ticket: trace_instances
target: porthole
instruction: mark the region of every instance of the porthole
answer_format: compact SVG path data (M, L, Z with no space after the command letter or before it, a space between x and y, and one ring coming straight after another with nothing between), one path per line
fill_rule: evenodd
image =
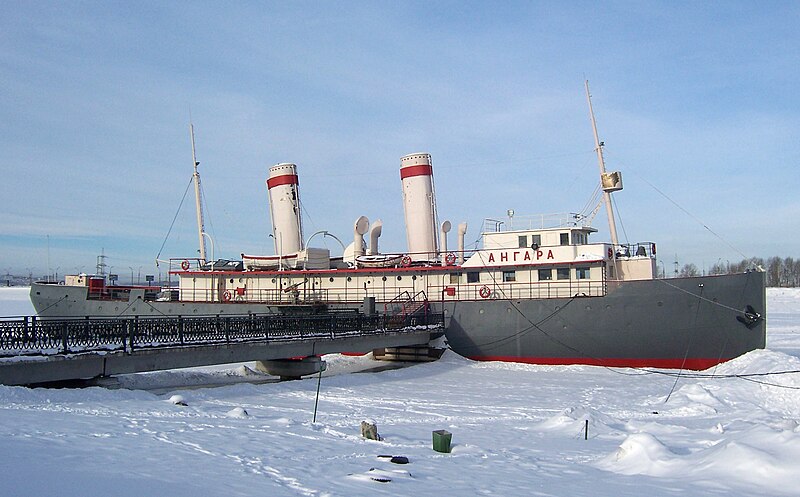
M417 278L416 274L415 276L414 274L412 277L412 280L416 280Z
M397 279L398 281L402 280L402 276L399 276L398 274Z
M348 276L347 278L347 282L351 282L352 281L352 277Z
M329 282L333 282L334 280L333 276L332 278L331 276L329 279Z
M274 278L272 278L271 282L274 283L276 282L276 279Z
M484 309L480 308L482 309L479 309L479 314L484 314Z
M387 281L387 277L385 276L383 276L382 279L382 281L385 281L383 282Z
M234 283L234 279L232 278L228 281L232 284Z
M664 301L658 301L657 304L657 306L662 307L664 305L663 302Z

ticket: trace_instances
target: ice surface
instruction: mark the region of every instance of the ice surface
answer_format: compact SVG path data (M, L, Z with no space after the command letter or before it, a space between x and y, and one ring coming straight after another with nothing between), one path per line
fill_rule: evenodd
M0 386L0 463L5 469L2 496L55 495L63 496L108 495L340 496L363 495L710 496L797 495L800 478L800 373L739 377L735 376L800 371L800 289L768 289L768 350L756 351L702 373L686 372L680 377L631 369L470 362L448 351L440 361L393 370L358 373L376 365L370 357L325 356L329 366L322 379L316 423L312 423L317 378L278 383L242 364L128 375L117 378L119 388L39 389ZM26 288L0 289L0 315L31 314ZM432 451L431 432L441 428L453 433L452 454ZM383 442L360 437L360 421L367 419L377 423ZM411 463L399 466L379 455L407 456ZM174 404L177 395L187 406Z

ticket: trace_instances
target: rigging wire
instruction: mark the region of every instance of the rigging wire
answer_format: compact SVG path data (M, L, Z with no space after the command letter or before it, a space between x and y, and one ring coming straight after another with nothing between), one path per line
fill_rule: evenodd
M710 233L730 248L739 254L745 259L750 258L720 235L713 230L705 223L700 219L678 203L646 179L634 171L633 174L640 179L663 197L699 224Z
M160 248L156 257L156 264L158 267L158 261L161 254L171 232L187 195L190 187L193 181L193 177L190 179L179 205L179 206L174 216L164 240Z
M205 212L206 214L206 218L211 229L211 236L216 240L216 235L211 217L209 208L206 206ZM205 200L206 196L204 189L202 181L200 185L201 202L201 206L206 204ZM217 246L211 246L215 248L215 257L221 252L221 248Z

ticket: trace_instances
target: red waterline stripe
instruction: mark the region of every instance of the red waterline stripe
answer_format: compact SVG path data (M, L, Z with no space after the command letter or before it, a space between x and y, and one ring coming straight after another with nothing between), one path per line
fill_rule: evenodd
M298 184L298 176L294 174L288 174L274 177L267 180L268 189L278 186L289 184Z
M703 358L687 358L684 362L683 358L666 359L662 358L580 358L542 357L491 356L469 356L468 359L483 361L494 361L513 362L544 365L586 365L616 367L647 367L669 369L676 369L705 370L729 359Z
M410 177L418 176L423 175L432 176L432 166L428 165L414 165L416 166L411 166L400 169L401 180Z

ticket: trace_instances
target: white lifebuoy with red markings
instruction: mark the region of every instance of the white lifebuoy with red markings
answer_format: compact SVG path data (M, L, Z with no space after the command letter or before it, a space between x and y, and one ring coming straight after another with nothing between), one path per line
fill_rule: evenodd
M481 287L479 291L479 295L483 298L488 298L491 294L491 289L487 286L485 285Z
M445 256L445 261L447 265L452 265L454 264L456 260L456 256L453 252L449 253Z
M411 265L412 261L411 257L407 255L406 255L402 257L401 261L401 265L404 267L408 267Z
M181 262L181 267L184 271L189 269L190 265L190 264L188 260L185 260Z
M222 300L225 302L229 302L231 299L231 295L230 291L227 291L227 290L223 292L222 296Z

